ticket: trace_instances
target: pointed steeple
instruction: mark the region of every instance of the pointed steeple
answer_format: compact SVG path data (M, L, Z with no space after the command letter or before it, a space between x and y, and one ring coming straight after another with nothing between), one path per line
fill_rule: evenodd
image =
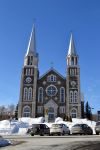
M77 55L75 48L73 37L72 33L71 32L70 43L69 44L68 55Z
M36 45L35 32L35 26L33 24L32 32L31 33L29 42L26 54L26 56L30 54L31 53L36 54Z

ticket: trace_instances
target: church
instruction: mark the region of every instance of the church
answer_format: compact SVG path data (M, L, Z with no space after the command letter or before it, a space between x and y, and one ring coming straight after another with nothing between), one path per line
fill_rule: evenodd
M56 70L53 67L47 71L41 76L39 74L38 64L39 62L39 57L36 48L35 27L33 27L31 33L27 50L24 60L24 64L22 68L21 80L20 87L20 95L18 105L18 118L23 117L31 117L33 118L43 116L48 118L48 121L52 121L57 117L62 117L63 119L67 118L82 118L83 110L83 103L81 99L80 82L80 67L78 61L79 61L79 57L76 51L74 41L72 33L71 35L68 50L67 52L66 50L66 56L67 69L66 67L67 72L65 77L62 75Z

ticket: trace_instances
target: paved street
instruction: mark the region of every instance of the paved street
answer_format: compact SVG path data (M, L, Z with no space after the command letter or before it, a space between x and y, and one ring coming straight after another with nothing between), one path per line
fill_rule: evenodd
M98 135L86 136L79 136L81 135L74 136L70 135L72 136L42 136L44 137L38 136L33 136L35 137L27 136L7 136L3 137L11 140L12 140L13 144L13 145L1 148L3 149L1 150L85 150L83 149L88 150L99 150L100 148L100 135L96 136Z

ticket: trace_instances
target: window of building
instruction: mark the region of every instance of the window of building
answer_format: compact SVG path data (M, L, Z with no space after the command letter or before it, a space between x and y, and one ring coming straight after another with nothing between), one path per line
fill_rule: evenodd
M31 71L32 70L28 69L28 74L26 75L31 75Z
M70 91L70 103L77 103L78 98L77 91L72 92L74 91Z
M53 107L49 107L48 110L49 113L54 113L54 108Z
M28 69L26 69L26 75L28 75Z
M26 71L26 75L31 75L31 69L27 68Z
M31 75L33 75L33 69L31 69Z
M64 106L60 106L59 111L60 115L61 114L65 113L65 107Z
M28 88L26 86L24 89L24 100L28 100Z
M60 89L60 102L64 103L65 101L65 89L66 88L62 87Z
M74 57L72 57L71 64L72 65L74 65Z
M38 102L43 102L43 88L41 86L38 90Z
M33 60L33 56L31 56L30 61L30 65L32 65Z
M57 93L57 88L53 85L51 85L47 87L46 92L48 96L55 96Z
M37 109L37 113L43 113L43 106L38 106Z
M52 74L48 76L47 79L48 82L56 82L56 76Z
M74 91L74 103L78 102L77 101L77 91Z
M28 91L28 100L32 100L32 88L30 87Z
M73 101L73 91L70 91L70 103L74 102Z
M77 118L77 113L76 109L72 109L71 114L72 119L73 118Z
M74 76L75 75L74 70L73 68L71 71L71 75Z
M29 106L25 106L23 109L23 117L30 117L31 113L31 110Z
M33 56L28 56L28 65L32 65L33 60Z

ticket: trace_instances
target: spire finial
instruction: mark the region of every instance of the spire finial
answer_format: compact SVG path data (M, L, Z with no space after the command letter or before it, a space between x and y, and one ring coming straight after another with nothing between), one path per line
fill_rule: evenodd
M72 31L71 33L70 40L68 52L68 55L76 55L76 52L74 43Z
M53 69L54 65L54 63L53 62L49 63L51 64L51 69Z

